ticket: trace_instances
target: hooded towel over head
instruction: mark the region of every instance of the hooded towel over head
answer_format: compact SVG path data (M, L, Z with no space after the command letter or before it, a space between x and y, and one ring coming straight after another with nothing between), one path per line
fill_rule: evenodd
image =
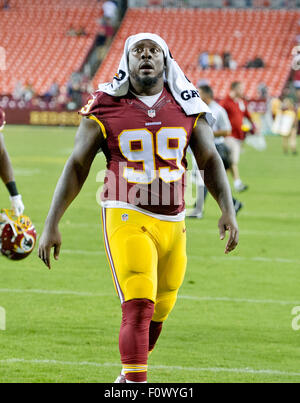
M128 37L125 43L124 50L119 66L118 73L114 78L112 83L99 84L98 90L113 96L119 97L124 96L128 93L129 87L129 79L128 56L130 48L142 40L150 40L156 43L162 48L165 58L166 63L165 74L165 79L175 100L182 108L187 115L192 115L204 113L207 121L210 126L213 126L215 119L210 109L201 99L199 93L194 85L188 80L179 66L173 58L165 41L158 35L150 33L141 33Z

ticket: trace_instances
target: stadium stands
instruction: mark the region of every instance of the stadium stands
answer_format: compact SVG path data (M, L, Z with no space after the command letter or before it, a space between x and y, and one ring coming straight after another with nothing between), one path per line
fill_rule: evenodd
M97 73L94 80L95 88L99 82L111 81L122 53L124 41L129 35L145 31L157 33L167 41L173 55L190 79L196 84L199 79L208 80L215 90L216 95L220 98L224 97L232 81L241 80L246 84L246 93L248 97L253 98L257 96L257 85L263 81L269 88L270 94L274 96L279 96L285 84L290 72L292 58L291 53L299 28L300 12L283 10L246 10L228 9L224 10L206 9L171 9L141 8L128 10L107 57ZM198 65L199 54L204 51L219 54L229 51L238 65L237 70L202 70ZM247 69L242 67L248 61L258 56L262 57L267 67L259 69Z
M23 84L31 83L38 94L44 93L54 81L61 85L67 82L72 72L79 69L84 61L88 52L92 45L97 31L97 20L102 14L101 2L95 0L11 0L9 10L0 10L0 46L6 50L6 70L0 72L0 93L5 94L12 93L17 81L22 80ZM87 35L74 37L66 35L71 26L78 30L83 27Z

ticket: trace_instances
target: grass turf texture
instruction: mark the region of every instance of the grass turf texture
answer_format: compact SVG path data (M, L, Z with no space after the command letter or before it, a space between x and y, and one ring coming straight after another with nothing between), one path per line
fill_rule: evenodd
M300 304L299 289L299 246L300 238L299 181L300 157L282 155L280 138L268 138L268 149L261 153L247 147L241 159L241 175L250 187L248 191L238 196L245 205L239 216L240 244L237 250L228 256L224 255L225 243L219 240L217 222L220 215L216 204L210 196L207 201L204 220L187 219L188 253L188 265L186 277L176 306L165 325L157 346L149 361L149 382L300 382L299 353L300 331L293 331L291 309ZM8 330L0 332L0 382L113 382L119 372L118 336L121 314L119 301L114 291L110 272L104 251L99 208L96 202L96 173L104 167L104 158L100 155L95 161L88 179L80 195L66 213L60 227L63 243L59 262L53 262L52 271L48 271L37 257L37 250L24 262L11 262L0 256L0 305L6 309ZM75 129L9 126L5 130L5 140L15 168L17 182L26 207L26 213L31 217L40 235L57 180L73 145ZM9 207L7 193L3 185L0 197L0 207Z

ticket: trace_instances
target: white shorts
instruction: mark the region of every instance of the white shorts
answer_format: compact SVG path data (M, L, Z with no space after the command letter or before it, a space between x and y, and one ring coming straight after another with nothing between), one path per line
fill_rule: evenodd
M226 145L227 145L230 151L230 155L232 163L233 164L237 165L239 163L241 151L243 143L243 140L240 140L235 138L231 136L229 136L225 138Z

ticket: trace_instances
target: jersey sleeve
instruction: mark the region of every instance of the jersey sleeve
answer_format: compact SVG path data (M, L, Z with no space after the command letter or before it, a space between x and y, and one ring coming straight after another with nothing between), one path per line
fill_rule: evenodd
M102 131L104 138L108 137L107 136L106 130L104 125L102 121L101 120L101 107L102 103L101 102L102 94L104 93L98 92L100 93L95 93L91 94L91 96L88 100L85 106L84 105L78 113L80 113L79 114L88 118L95 121L100 127Z

